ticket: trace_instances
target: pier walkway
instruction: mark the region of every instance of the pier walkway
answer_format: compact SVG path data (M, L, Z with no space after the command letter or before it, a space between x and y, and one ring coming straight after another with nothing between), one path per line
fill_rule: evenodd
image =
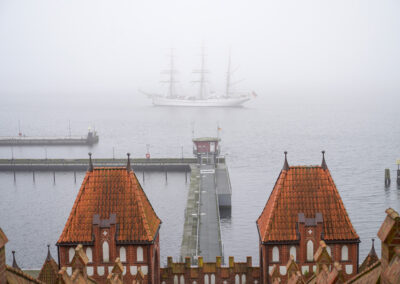
M216 260L216 256L222 256L222 244L220 228L220 224L218 200L218 196L216 190L216 180L215 165L201 165L200 168L200 211L199 234L199 255L203 256L204 262L211 262Z
M87 171L89 164L89 159L0 159L0 171ZM192 158L153 158L151 159L131 159L131 165L134 171L181 171L185 172L190 170L190 164L196 163L196 159ZM95 167L117 167L126 166L127 160L125 159L92 159Z

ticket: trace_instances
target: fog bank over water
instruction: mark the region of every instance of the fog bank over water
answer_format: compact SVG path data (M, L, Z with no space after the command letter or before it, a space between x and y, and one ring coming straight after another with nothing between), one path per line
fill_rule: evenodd
M400 41L398 12L400 7L399 1L233 1L185 1L181 0L161 1L98 1L2 0L0 4L0 93L1 99L12 103L41 102L76 104L99 102L109 103L130 101L140 103L144 101L138 89L156 92L163 92L161 70L167 68L169 48L174 47L181 94L196 94L196 86L190 82L197 78L190 72L200 66L200 45L205 44L211 89L220 93L224 91L228 54L231 49L233 67L238 68L234 75L236 80L246 79L238 85L238 90L253 90L268 101L289 101L298 100L328 102L366 100L370 101L395 100L399 92Z

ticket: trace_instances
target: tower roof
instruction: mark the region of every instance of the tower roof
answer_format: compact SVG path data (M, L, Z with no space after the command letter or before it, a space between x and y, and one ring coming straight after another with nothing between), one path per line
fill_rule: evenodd
M87 243L93 241L92 235L93 219L96 214L101 219L108 219L112 216L116 216L117 231L116 238L117 242L152 242L155 238L159 228L161 221L156 214L135 175L133 171L127 171L126 167L113 167L109 168L95 168L91 171L87 172L75 201L69 217L57 244L68 244Z
M296 225L298 221L298 213L304 213L306 218L315 218L317 213L321 213L323 218L324 240L359 240L359 237L352 225L337 189L328 169L321 166L287 166L287 171L284 167L279 176L267 202L257 222L260 237L262 242L287 241L293 241L298 240L298 235L296 229Z

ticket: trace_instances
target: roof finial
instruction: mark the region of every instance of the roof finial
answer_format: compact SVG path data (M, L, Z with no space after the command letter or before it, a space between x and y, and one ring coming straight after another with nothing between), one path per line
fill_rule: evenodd
M92 153L90 152L88 153L89 157L89 171L92 172L93 170L92 155Z
M328 168L325 160L325 152L323 149L322 153L323 157L321 165L321 167L325 170Z
M15 256L15 251L13 250L12 252L13 256L13 260L12 267L17 269L21 270L16 261Z
M50 244L47 245L48 249L48 253L47 256L46 261L50 261L52 258L50 251Z
M130 153L127 153L127 167L126 168L128 172L132 170L130 160Z
M284 165L282 170L287 170L285 171L289 170L289 165L287 159L287 151L284 151L285 158Z

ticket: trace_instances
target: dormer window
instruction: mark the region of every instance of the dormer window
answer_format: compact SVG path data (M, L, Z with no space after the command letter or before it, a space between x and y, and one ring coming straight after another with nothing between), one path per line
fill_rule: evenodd
M71 263L74 256L75 252L74 248L71 247L68 252L70 253L68 253L69 255L69 262Z
M89 246L87 249L86 247L86 254L88 258L89 263L93 262L92 250Z
M297 258L296 252L296 248L297 247L293 246L290 248L290 252L289 252L291 256L293 256L295 262L297 260L296 256Z

